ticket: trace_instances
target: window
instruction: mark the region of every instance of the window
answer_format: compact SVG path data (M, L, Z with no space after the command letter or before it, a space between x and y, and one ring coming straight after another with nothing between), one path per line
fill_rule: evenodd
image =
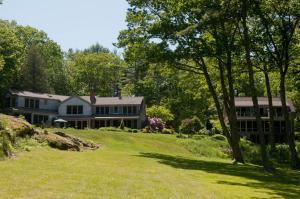
M109 112L109 107L105 107L105 114L107 114L108 116Z
M253 130L253 125L252 121L247 121L247 132L252 132Z
M30 104L30 108L33 108L34 106L34 100L32 99L31 98L29 102Z
M67 108L67 114L83 114L83 106L81 105L68 105Z
M78 107L76 106L72 106L72 114L77 114L78 112L77 111Z
M125 116L128 112L128 110L127 106L123 106L123 113Z
M130 106L128 106L128 114L131 115L132 113L132 107Z
M236 114L238 117L241 116L241 112L239 107L236 107Z
M109 113L109 107L105 106L101 107L96 107L96 114L99 115L108 115Z
M246 108L242 107L241 110L241 116L245 116L246 114Z
M246 122L245 121L241 121L241 132L245 132L246 130Z
M118 114L119 113L118 108L118 106L115 106L114 109L114 114Z
M25 108L39 109L39 100L32 99L26 98L25 99Z
M26 98L25 101L25 108L29 108L29 99Z
M135 106L133 106L133 111L132 109L133 114L137 114L137 107Z
M48 121L49 117L46 115L34 115L33 122L33 124L44 124Z
M44 105L47 105L48 104L48 100L46 99L44 99Z
M72 112L72 106L67 106L67 114L71 114Z
M38 109L39 107L39 100L35 100L35 108Z
M253 131L256 132L257 130L257 125L256 121L253 121Z
M268 108L260 108L260 115L263 117L267 117L268 115Z
M78 114L83 114L83 106L78 106Z
M276 111L277 117L282 117L282 108L276 108Z
M270 130L270 123L267 121L265 121L264 124L264 132L269 132Z

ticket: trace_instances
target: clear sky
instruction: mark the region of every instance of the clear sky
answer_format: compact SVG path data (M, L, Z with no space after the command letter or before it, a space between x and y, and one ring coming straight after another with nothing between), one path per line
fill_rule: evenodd
M115 48L112 43L117 41L117 38L119 31L126 28L125 18L128 5L126 0L3 0L3 5L0 5L0 19L14 20L21 25L29 25L46 32L50 38L58 43L65 52L70 48L77 49L83 49L88 47L97 42L106 47L112 50Z

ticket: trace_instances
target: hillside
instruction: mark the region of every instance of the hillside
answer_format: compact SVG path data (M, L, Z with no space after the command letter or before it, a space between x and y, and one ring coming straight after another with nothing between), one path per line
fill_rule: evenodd
M299 185L300 173L293 171L282 171L276 177L262 172L261 168L253 165L232 165L230 160L199 158L187 151L178 141L174 135L166 135L117 132L108 132L92 130L75 130L69 129L64 132L102 145L101 149L94 151L75 152L69 151L61 151L45 146L36 146L29 152L20 152L14 160L0 161L1 176L0 181L0 188L1 198L31 198L163 198L297 198L300 194Z

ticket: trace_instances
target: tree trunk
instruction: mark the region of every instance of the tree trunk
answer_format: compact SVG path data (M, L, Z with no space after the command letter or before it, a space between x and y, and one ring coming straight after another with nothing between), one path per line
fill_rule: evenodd
M285 82L285 76L284 72L281 71L280 78L280 96L282 104L282 109L285 122L285 129L290 152L291 154L291 167L295 169L296 169L300 168L300 163L296 149L295 140L295 135L292 126L291 121L289 117L289 112L288 108L286 104Z
M215 89L210 78L208 71L203 59L202 60L202 64L200 64L200 66L204 74L205 79L208 85L209 90L212 96L216 107L219 120L223 131L231 147L232 151L233 158L235 161L236 162L244 163L244 162L239 144L239 140L232 136L231 131L230 133L228 129L226 126L224 118L223 113L217 94Z
M248 69L249 82L251 90L252 98L257 126L260 142L261 155L262 163L263 166L266 171L272 171L274 170L268 158L266 147L264 134L262 126L262 121L260 116L260 112L255 84L254 76L254 72L251 59L250 52L250 45L248 29L247 24L247 14L248 4L247 0L243 0L242 3L242 18L243 36L245 52L247 69Z
M267 92L269 108L270 126L269 125L270 135L270 140L271 150L274 151L275 147L275 140L274 123L274 109L272 101L272 96L270 84L269 77L268 73L265 66L264 67L264 72L266 88Z

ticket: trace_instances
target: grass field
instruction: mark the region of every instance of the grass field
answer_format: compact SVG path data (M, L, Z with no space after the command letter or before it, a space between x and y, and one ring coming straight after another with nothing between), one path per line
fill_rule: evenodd
M213 159L197 157L189 152L179 143L177 138L173 135L145 134L137 134L121 132L102 132L94 130L77 131L73 130L66 130L66 132L103 145L98 151L71 152L55 150L45 146L35 148L29 152L22 152L18 154L16 159L0 161L0 198L7 199L42 199L47 198L56 199L81 198L85 199L94 198L173 198L193 198L197 199L203 198L300 198L300 173L295 171L281 171L275 176L262 172L260 167L253 165L232 165L228 159Z

